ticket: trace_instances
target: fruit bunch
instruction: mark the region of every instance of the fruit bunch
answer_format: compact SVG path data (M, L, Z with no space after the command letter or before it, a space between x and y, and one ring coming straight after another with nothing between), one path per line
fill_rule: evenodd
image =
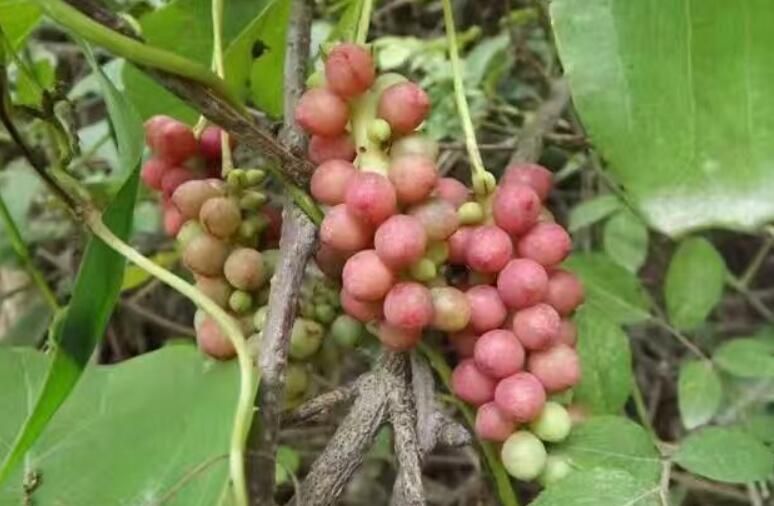
M439 176L436 164L437 146L417 131L429 112L429 98L419 86L395 74L377 75L369 50L353 44L339 44L328 53L323 75L314 76L314 86L301 97L295 113L297 122L310 134L309 157L318 164L311 181L311 193L327 210L320 231L321 246L315 261L327 275L341 279L340 303L347 315L370 325L385 347L401 352L417 345L426 329L446 333L461 358L451 378L455 395L478 408L475 432L483 439L502 442L502 460L513 477L530 481L543 473L547 482L559 475L560 463L547 457L543 441L553 443L568 436L571 421L566 409L546 396L564 391L577 384L580 374L575 327L568 318L585 297L580 280L558 266L571 251L571 238L543 206L552 186L551 172L536 164L516 164L508 167L498 185L474 177L475 194L457 180Z

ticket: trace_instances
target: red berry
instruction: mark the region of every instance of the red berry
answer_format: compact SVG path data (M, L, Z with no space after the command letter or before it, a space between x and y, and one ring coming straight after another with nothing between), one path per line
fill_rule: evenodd
M397 212L397 201L394 187L386 177L374 172L358 172L348 185L346 189L345 200L347 208L351 214L369 225L377 226Z
M546 267L551 267L563 261L571 251L572 246L570 237L564 228L557 224L553 223L538 223L525 235L518 242L517 249L519 256L532 259Z
M374 246L377 253L384 263L395 270L399 270L409 266L421 259L425 252L427 241L425 230L420 222L412 216L399 214L389 217L377 230L374 239Z
M542 201L545 201L551 191L553 183L553 177L551 172L546 168L536 164L526 163L516 163L508 166L503 174L501 183L504 185L519 184L526 185L532 188L537 194Z
M514 309L522 309L533 305L543 300L547 290L548 277L544 267L532 260L519 258L510 261L499 274L497 280L497 288L500 296L507 307Z
M432 159L419 155L405 155L393 159L389 168L389 178L395 188L398 201L404 205L414 204L425 200L434 188L438 177L436 166Z
M484 440L499 442L505 441L515 430L515 423L501 410L497 406L496 402L487 402L479 407L477 411L475 423L475 431L478 437Z
M429 240L434 241L446 240L450 236L459 228L459 219L456 211L452 205L447 202L440 199L435 198L411 208L409 214L415 217L421 222L425 229Z
M472 329L476 332L482 333L500 327L503 323L507 315L507 310L496 288L488 285L477 285L467 290L466 295L471 312L470 325Z
M164 223L164 228L167 235L171 237L175 237L185 221L185 218L174 205L169 205L164 207L164 213L163 217Z
M466 258L467 263L471 269L485 273L497 273L506 265L511 258L513 253L513 246L510 238L501 228L494 226L480 226L475 228L468 243Z
M207 126L202 132L199 139L199 151L203 158L209 161L216 162L220 161L222 154L221 136L224 130L216 126ZM229 138L229 144L232 149L235 145L235 140L231 135Z
M496 329L485 333L477 340L474 351L474 359L479 369L490 377L501 378L509 376L521 370L525 359L525 352L522 345L513 333L506 330Z
M174 120L162 124L159 128L156 141L156 152L159 157L174 165L181 164L196 154L198 150L198 143L191 129L183 123Z
M574 386L579 382L581 375L580 361L576 351L567 345L560 344L545 350L531 353L528 358L527 368L542 384L547 392L553 393L558 392Z
M172 168L163 160L156 158L149 158L144 164L141 173L141 178L144 184L148 187L155 190L161 190L163 177L167 171Z
M209 317L206 317L199 326L196 332L196 338L199 349L207 355L218 360L229 360L236 356L236 351L230 340L221 330L217 323Z
M378 116L389 123L393 133L402 134L410 133L418 127L427 116L430 106L429 98L422 88L412 82L402 82L388 87L381 95L378 105Z
M439 198L448 202L453 205L455 209L459 208L463 203L467 202L470 196L470 191L465 185L456 179L449 177L445 177L438 180L435 189L435 193Z
M348 211L345 204L340 204L329 209L320 227L320 239L322 243L337 250L344 252L354 252L368 247L371 243L373 232L372 228L356 218Z
M342 43L335 47L330 53L325 63L325 75L328 87L340 96L347 98L361 94L373 84L375 77L375 70L373 60L369 51L361 46L349 43Z
M178 187L185 182L196 178L188 169L180 167L173 167L164 172L161 181L161 188L163 197L169 199Z
M381 322L379 326L378 335L380 342L387 348L395 352L406 351L415 347L421 339L421 330L417 329L410 329L399 327L392 325L387 322Z
M569 316L584 300L584 289L582 284L578 278L573 274L567 271L561 270L556 270L550 276L548 282L548 287L545 301L552 306L563 316Z
M306 91L299 100L295 112L295 119L301 127L311 134L327 137L334 137L343 135L349 118L349 110L344 100L330 90L323 88L313 88Z
M492 203L492 211L495 222L500 228L513 235L520 235L526 232L537 222L542 206L539 198L535 191L528 186L512 184L512 185L501 186L496 190Z
M476 406L481 405L490 401L494 398L495 388L495 380L487 376L479 370L472 359L465 359L454 368L451 379L451 388L454 394L464 401Z
M384 264L374 250L365 250L357 253L348 259L344 267L342 275L342 283L345 290L358 299L365 301L376 301L382 299L393 286L395 277L391 270Z
M386 321L392 325L402 328L419 330L429 325L433 318L433 304L430 291L423 285L413 282L401 282L392 287L384 300L384 313Z
M520 372L499 381L495 389L494 398L497 405L506 415L517 422L522 423L530 421L539 415L546 401L546 392L538 378L527 372Z
M554 308L547 304L540 303L533 306L518 311L514 317L513 322L513 330L516 336L526 349L533 350L544 349L558 342L559 338L561 322L560 317Z
M343 309L348 315L364 323L374 320L381 319L383 314L382 307L382 300L373 302L365 301L356 298L343 288L340 293L340 301Z
M165 115L155 115L147 120L144 125L146 143L151 150L151 151L156 152L158 148L158 142L161 140L160 135L161 129L168 124L177 121L173 118Z
M474 229L474 227L464 226L459 228L449 237L448 242L449 251L448 258L448 263L455 265L462 265L466 263L467 253L469 241Z
M357 169L348 161L338 159L334 159L320 164L314 172L310 182L310 190L313 197L322 204L331 205L336 205L344 202L347 186L357 174Z
M308 148L308 155L310 160L315 164L321 164L324 162L335 159L347 161L354 161L356 154L356 147L350 135L345 133L341 135L333 137L326 137L315 135L311 136Z

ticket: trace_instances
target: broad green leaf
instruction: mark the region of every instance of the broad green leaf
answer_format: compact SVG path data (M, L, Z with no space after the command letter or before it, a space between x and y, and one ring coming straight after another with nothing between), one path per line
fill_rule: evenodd
M682 441L674 459L680 466L693 473L721 482L741 483L767 479L774 471L774 454L762 443L741 429L733 428L709 427L690 434Z
M657 482L661 471L661 463L658 452L647 432L639 425L624 417L612 416L593 417L574 428L567 440L555 447L553 451L567 455L571 459L573 466L582 469L605 468L624 470L636 478L645 482Z
M530 506L660 506L658 484L643 482L637 479L625 471L612 469L594 469L575 472L545 490L532 502Z
M720 367L732 375L744 378L751 378L774 377L774 344L751 338L741 338L727 341L716 350L713 356L713 361Z
M0 0L0 26L14 48L19 47L24 40L39 22L42 16L42 13L36 2L32 0Z
M151 275L144 270L134 265L127 265L124 271L123 278L120 290L122 292L135 289L141 286L151 279ZM179 258L179 254L175 251L162 251L152 256L151 259L155 263L167 269L173 266Z
M670 262L664 286L667 312L670 320L677 329L688 330L693 329L702 324L715 306L721 300L725 282L726 270L724 260L711 243L704 238L694 237L681 241Z
M751 416L744 421L744 429L754 437L768 444L774 444L774 414L769 414L760 413Z
M78 505L161 504L161 499L176 486L182 486L164 505L191 506L214 506L227 483L227 454L238 381L238 371L235 363L218 363L202 358L194 346L172 345L116 365L89 367L78 386L59 411L26 458L26 470L39 474L39 484L31 495L32 503L43 505ZM0 448L6 448L19 424L28 413L37 389L44 379L49 359L41 353L31 350L0 349L0 382L5 386L0 392ZM0 504L22 504L23 469L18 469L7 483L0 484Z
M240 46L236 47L236 54L242 53L246 56L242 56L249 68L249 95L254 105L271 116L278 117L282 115L283 109L283 96L285 43L286 33L290 12L291 2L274 0L265 13L257 19L250 29L249 40L256 41L259 37L265 46L262 54L250 62L251 55L246 49L238 50Z
M719 377L712 363L707 361L697 360L685 360L680 369L678 383L678 400L680 415L684 426L689 430L705 424L711 420L719 408L722 398L722 385Z
M621 208L621 201L614 195L600 195L590 200L584 201L574 207L570 212L569 216L568 231L574 232L583 228L597 223Z
M645 224L629 210L621 210L613 215L604 225L603 234L603 240L604 250L611 259L631 272L636 273L645 261L648 253L648 230Z
M774 169L774 127L769 119L774 115L771 84L774 55L769 49L773 41L774 10L768 0L718 0L654 2L623 0L555 0L550 5L558 50L573 92L574 102L593 142L609 162L609 168L634 199L651 225L672 236L705 226L752 229L774 217Z
M575 400L593 413L618 413L622 409L630 395L633 381L631 350L627 336L619 325L592 309L582 308L575 319L578 326L578 340L577 349L581 360L582 374L581 381L575 389Z
M364 0L347 0L347 6L339 18L338 23L334 26L329 35L328 41L342 41L353 40L356 34L358 21L363 7Z
M614 262L606 255L599 253L582 253L573 255L565 262L565 266L579 276L583 282L586 292L586 301L585 305L603 314L613 321L624 324L631 324L641 322L649 318L650 300L636 276Z

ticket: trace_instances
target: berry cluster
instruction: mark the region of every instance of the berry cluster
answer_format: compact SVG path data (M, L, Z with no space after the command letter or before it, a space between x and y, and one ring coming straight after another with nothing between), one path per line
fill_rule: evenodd
M340 302L347 315L372 325L383 345L397 352L415 347L427 328L447 333L461 359L452 376L453 393L478 408L476 430L480 438L503 443L501 456L509 472L518 479L531 480L543 473L557 475L559 464L548 459L542 441L554 443L568 436L571 423L566 409L546 396L572 388L580 378L575 326L568 318L584 298L583 286L574 275L557 267L571 251L571 238L542 205L552 188L552 173L537 164L516 164L507 168L498 187L474 199L467 187L455 179L440 177L436 166L437 146L416 131L429 111L429 99L420 87L393 73L377 76L370 53L358 45L342 44L330 50L325 65L324 84L305 92L296 109L296 120L312 136L308 154L318 165L310 184L314 199L328 207L320 231L321 247L315 259L323 272L342 281ZM526 423L530 430L515 430Z

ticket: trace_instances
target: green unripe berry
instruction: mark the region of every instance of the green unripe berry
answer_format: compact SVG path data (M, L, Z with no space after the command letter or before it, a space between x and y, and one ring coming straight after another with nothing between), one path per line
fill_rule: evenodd
M497 182L496 179L492 173L486 171L481 174L475 175L472 179L472 185L476 194L482 196L491 194L497 186Z
M309 301L301 302L300 309L300 313L303 318L314 319L315 315L315 306L313 302Z
M307 391L309 384L309 374L306 367L300 364L294 363L289 363L286 372L286 397L289 399L293 399L303 395Z
M246 185L251 187L256 186L262 183L266 178L266 172L262 169L248 169L245 175L245 179Z
M416 262L410 267L410 273L411 277L420 282L426 282L435 278L437 274L437 268L435 263L431 260L427 258L423 258Z
M297 318L294 323L291 335L289 353L290 357L299 360L303 360L308 358L315 354L321 346L324 329L316 322L301 318Z
M425 257L433 262L437 265L442 265L447 261L449 254L449 249L448 244L444 241L431 241L428 245L425 255Z
M381 143L386 141L392 136L391 128L388 122L380 118L375 118L368 123L367 130L367 134L370 140L377 143Z
M359 321L345 314L341 314L335 319L330 328L330 334L336 343L344 347L355 347L362 337L364 330L364 325Z
M336 312L334 308L330 305L323 303L319 303L315 305L315 319L320 322L324 324L328 324L332 322L336 317Z
M249 293L239 290L235 290L229 298L229 308L237 314L243 314L248 312L252 307L253 302L252 297Z
M514 433L505 441L501 449L501 459L506 470L511 476L517 479L525 481L531 481L538 477L543 470L545 466L547 458L546 450L543 444L535 435L530 432L521 430Z
M265 305L258 308L255 312L253 318L253 325L256 331L262 331L265 326L266 321L268 312L268 306Z
M193 219L185 222L180 229L176 237L179 245L183 250L189 242L204 232L198 220Z
M566 457L562 455L548 455L545 466L541 474L539 475L538 480L544 487L548 487L564 478L573 471L572 465Z
M246 174L243 169L235 168L230 171L226 177L226 182L230 189L234 190L238 190L246 186Z
M248 210L257 210L261 208L269 200L265 193L255 190L245 191L239 202L240 208Z
M481 205L476 202L467 202L462 204L458 210L458 216L461 225L472 225L481 223L484 218L484 211Z
M539 438L544 441L554 443L562 441L570 434L572 423L569 413L562 405L552 401L548 401L537 418L530 423L530 430Z
M275 270L280 258L280 253L278 249L270 249L262 251L264 263L264 267L268 278L274 275Z

